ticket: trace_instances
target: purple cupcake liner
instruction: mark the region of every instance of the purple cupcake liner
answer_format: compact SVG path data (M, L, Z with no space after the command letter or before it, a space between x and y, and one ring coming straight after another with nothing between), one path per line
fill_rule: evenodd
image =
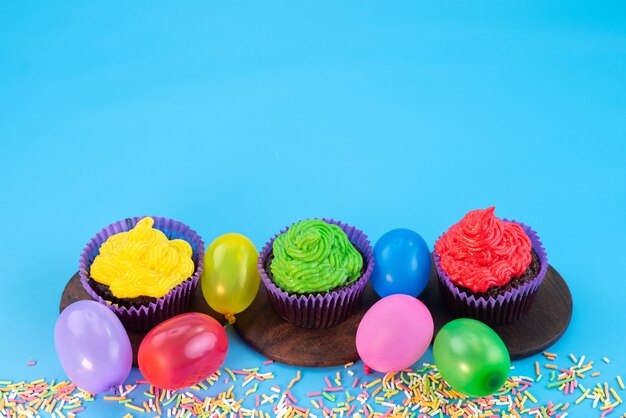
M98 254L101 246L110 236L131 230L143 217L134 217L116 222L103 229L90 240L82 251L79 261L79 273L81 282L84 288L92 298L108 307L116 314L127 329L137 331L146 331L169 318L188 311L202 272L204 259L204 243L199 235L185 224L171 219L160 217L151 217L154 221L153 227L160 230L170 239L184 239L192 246L192 258L196 268L194 274L188 279L174 288L168 293L154 302L138 307L124 307L103 299L89 284L89 273L91 265Z
M326 328L334 326L346 320L357 308L374 266L374 259L371 245L366 235L361 231L349 225L330 219L321 219L327 223L337 225L345 232L349 240L362 254L366 267L364 274L352 284L327 293L302 295L291 294L279 288L268 276L265 270L266 261L272 251L273 243L277 236L286 232L290 228L288 227L281 231L268 241L261 251L257 267L263 283L268 291L268 297L273 308L282 318L303 328Z
M521 318L531 307L538 289L547 271L548 265L547 255L536 232L523 223L512 220L503 219L503 221L514 223L520 225L531 241L532 247L538 255L540 264L540 271L535 278L494 298L475 297L460 291L440 266L440 257L433 251L433 256L438 275L441 294L444 301L449 310L459 317L468 317L477 319L489 325L500 325L514 322Z

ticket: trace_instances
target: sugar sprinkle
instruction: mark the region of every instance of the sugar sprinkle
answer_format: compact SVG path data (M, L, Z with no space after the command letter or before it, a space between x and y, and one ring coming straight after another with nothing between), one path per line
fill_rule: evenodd
M137 414L173 418L202 417L271 417L291 418L302 417L321 418L333 416L348 417L434 417L497 416L518 418L524 416L566 418L572 407L585 403L598 410L601 418L613 413L624 404L617 389L597 380L601 373L593 368L593 361L585 362L585 356L568 355L570 368L556 364L557 354L545 352L546 364L534 363L535 376L511 375L502 388L491 396L480 398L469 398L450 387L433 364L424 363L420 369L408 369L395 373L361 375L362 381L351 369L354 363L343 366L350 378L345 384L340 371L324 378L319 387L306 392L307 403L303 404L293 390L302 379L302 373L299 369L284 390L274 383L274 373L258 367L236 370L224 368L193 387L177 391L161 390L142 380L118 386L114 391L101 397L102 401L118 403L128 411L124 417L129 418ZM88 413L88 403L96 400L95 396L78 388L70 382L48 382L41 378L28 383L0 380L0 417L34 417L47 413L57 418L72 418ZM570 402L544 402L530 391L540 385L559 392ZM549 381L540 384L542 367L551 370ZM625 390L621 376L616 376L619 391ZM214 393L215 383L220 383L221 392ZM262 366L272 365L267 359ZM209 396L205 396L207 391L214 392Z

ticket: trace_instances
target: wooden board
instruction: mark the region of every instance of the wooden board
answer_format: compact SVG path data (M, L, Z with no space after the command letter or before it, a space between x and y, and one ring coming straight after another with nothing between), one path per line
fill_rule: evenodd
M276 313L271 306L264 286L262 285L252 305L245 311L237 315L236 329L244 341L260 353L274 361L304 367L321 367L341 365L358 359L355 342L356 331L361 319L366 312L379 298L368 282L358 310L345 321L331 328L319 329L308 329L299 327L284 320Z
M553 344L564 334L572 317L573 305L571 293L566 283L558 272L550 265L533 303L527 314L518 321L511 324L492 327L499 335L507 347L512 360L524 358L536 354L545 350ZM436 334L442 326L455 318L441 301L437 278L432 276L427 287L420 299L427 305L433 316Z
M250 308L238 315L238 319L235 327L243 339L252 347L267 357L280 362L303 367L322 367L339 365L359 359L355 343L356 330L361 319L369 307L379 299L372 287L368 284L359 309L346 321L332 328L316 330L300 328L283 320L272 310L263 285ZM570 321L572 313L572 300L570 291L562 277L550 266L533 305L524 318L512 324L493 327L495 331L500 335L509 350L512 359L519 359L541 352L556 342L565 331ZM442 326L454 318L440 299L439 289L434 264L428 286L419 298L427 305L433 316L436 334Z
M355 343L356 330L361 319L367 310L379 299L372 287L368 284L358 310L347 320L332 328L315 330L301 328L285 321L276 314L270 305L265 288L261 286L257 295L251 306L245 311L237 315L236 329L244 341L263 355L278 362L303 367L324 367L344 364L359 359ZM508 348L512 359L524 358L545 350L557 341L565 331L570 321L573 307L571 294L567 285L559 273L550 266L531 309L522 319L512 324L493 327ZM429 283L420 298L429 308L433 316L435 327L435 333L446 323L454 318L441 301L435 271L433 266ZM90 296L84 291L77 272L67 284L61 299L60 310L78 300L89 300ZM208 307L198 287L191 307L192 311L207 313L223 323L223 317ZM145 333L130 331L129 335L136 359L136 353Z

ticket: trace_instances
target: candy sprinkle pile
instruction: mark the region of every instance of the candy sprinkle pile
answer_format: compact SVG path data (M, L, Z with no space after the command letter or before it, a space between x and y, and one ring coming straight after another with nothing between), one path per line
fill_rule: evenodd
M2 396L0 400L0 416L7 417L30 417L39 416L44 412L57 417L74 416L84 410L84 402L90 402L95 399L90 393L83 391L67 381L57 383L53 382L47 383L42 378L29 383L23 382L13 383L9 381L0 381L0 392Z
M425 363L420 370L407 369L398 373L380 374L360 374L361 367L350 362L334 375L324 377L323 385L317 389L298 395L302 372L297 371L285 388L275 384L273 372L260 369L273 365L271 360L264 361L261 367L233 370L225 367L197 385L180 391L159 390L143 380L117 387L113 392L99 398L103 401L120 403L127 411L124 418L139 416L178 418L198 417L202 418L233 417L287 418L304 417L416 417L542 417L566 418L574 408L585 402L598 411L600 417L612 416L626 418L626 414L616 415L622 401L620 394L626 389L620 375L615 380L616 385L597 381L601 373L593 370L593 362L570 354L566 359L567 367L557 365L557 354L545 352L545 364L535 363L535 377L512 375L496 394L482 398L469 398L451 388L443 379L434 365ZM21 382L0 381L0 416L13 418L47 416L69 418L87 414L86 405L96 398L67 381L56 383L39 379L29 383ZM541 385L556 391L558 396L571 400L557 403L540 401L531 393L531 389ZM602 361L608 365L611 361L604 356Z

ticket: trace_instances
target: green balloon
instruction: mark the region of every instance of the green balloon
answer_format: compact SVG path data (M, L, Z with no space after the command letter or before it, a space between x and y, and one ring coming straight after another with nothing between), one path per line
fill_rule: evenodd
M480 321L461 317L444 325L436 336L433 346L433 352L435 363L442 376L451 387L459 392L470 396L479 397L491 395L502 387L508 376L510 368L510 358L507 348L495 331Z

